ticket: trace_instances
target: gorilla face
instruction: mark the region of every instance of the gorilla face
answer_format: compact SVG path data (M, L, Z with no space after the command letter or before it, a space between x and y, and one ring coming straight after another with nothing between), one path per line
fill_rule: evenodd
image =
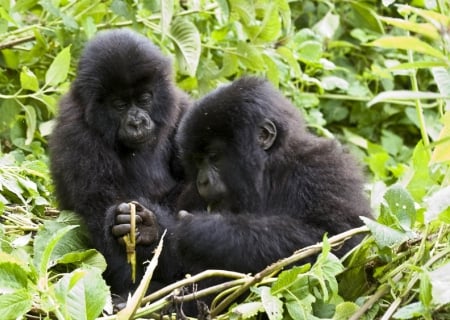
M117 30L112 33L101 33L87 45L79 62L78 74L73 86L74 93L78 100L78 104L84 108L84 116L89 127L97 131L104 141L111 145L116 145L130 149L136 149L146 145L154 146L161 137L161 131L174 125L174 108L169 107L174 105L174 91L171 81L171 72L170 62L155 46L142 36L126 30Z
M111 100L110 105L120 120L117 136L117 140L125 146L132 149L138 148L156 137L155 130L155 124L150 115L152 103L152 94L148 92L143 92L142 94L136 97L131 97L127 99L121 98L115 98Z

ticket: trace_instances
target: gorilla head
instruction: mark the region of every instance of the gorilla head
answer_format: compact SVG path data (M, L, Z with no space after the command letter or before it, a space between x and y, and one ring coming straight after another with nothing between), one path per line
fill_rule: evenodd
M146 144L157 144L157 139L164 138L165 134L160 132L161 128L173 127L177 119L174 115L174 108L167 108L174 104L174 97L173 86L171 81L172 73L170 61L149 41L145 37L126 29L119 29L113 31L101 32L86 46L79 63L77 77L72 86L74 96L79 102L78 106L85 109L84 114L86 122L102 136L105 142L112 144L116 143L131 149L139 148Z
M209 209L218 210L224 209L236 212L261 210L262 198L268 185L266 169L274 165L280 156L290 150L289 141L296 141L305 134L303 121L298 113L286 99L273 89L271 85L263 80L255 78L243 78L226 87L220 88L213 94L208 95L199 101L191 111L187 113L180 125L177 143L182 147L183 160L191 180L195 180L198 193L207 202ZM288 166L289 159L284 159L281 163Z

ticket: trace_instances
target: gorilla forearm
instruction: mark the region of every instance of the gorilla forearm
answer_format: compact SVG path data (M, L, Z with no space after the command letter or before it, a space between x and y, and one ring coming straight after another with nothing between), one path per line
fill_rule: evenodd
M176 232L178 249L183 261L189 261L186 265L194 264L199 260L203 268L216 268L246 272L256 272L268 265L282 258L289 256L296 250L308 245L321 241L322 233L313 226L305 226L298 228L298 221L287 216L266 216L242 214L238 215L204 214L194 214L192 217L182 220Z

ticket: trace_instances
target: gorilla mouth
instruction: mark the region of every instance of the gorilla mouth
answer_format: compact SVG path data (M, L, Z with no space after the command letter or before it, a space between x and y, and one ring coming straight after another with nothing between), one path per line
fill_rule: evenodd
M129 133L125 136L120 139L124 145L128 146L129 147L135 147L143 145L153 140L154 140L153 136L150 131L137 131L133 133Z

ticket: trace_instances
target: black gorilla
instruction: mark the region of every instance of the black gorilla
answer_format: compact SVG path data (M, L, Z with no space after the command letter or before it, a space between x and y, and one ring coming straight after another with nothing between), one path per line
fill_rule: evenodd
M84 218L90 232L93 244L106 258L108 266L105 276L114 293L125 293L132 285L124 248L119 245L111 233L118 204L134 200L147 200L157 203L170 203L174 197L180 184L181 172L175 162L174 134L181 115L189 103L188 97L174 86L170 61L145 37L126 29L101 32L87 44L79 62L77 75L67 95L62 99L59 117L50 140L51 170L55 185L60 208L73 210ZM137 221L142 230L145 225L148 231L138 237L138 243L152 240L156 234L154 216L146 215ZM142 265L137 271L138 278L142 275L143 269ZM147 234L152 239L144 239Z
M189 209L190 213L180 212L178 220L167 223L166 214L155 207L149 207L157 215L160 228L167 228L169 233L163 253L178 257L183 273L195 273L208 269L223 269L249 273L254 273L281 258L288 256L298 249L321 241L324 233L333 235L361 225L360 216L370 216L369 204L363 193L363 180L360 168L353 159L336 141L318 137L308 132L302 119L296 108L267 82L256 78L242 78L205 96L183 115L176 137L189 183L178 200L178 209ZM128 231L127 225L118 221L111 231L118 237ZM356 244L356 240L347 242L338 254L343 253ZM166 269L164 256L158 267L163 274ZM129 210L124 206L121 215L127 215ZM141 209L151 215L151 211Z

